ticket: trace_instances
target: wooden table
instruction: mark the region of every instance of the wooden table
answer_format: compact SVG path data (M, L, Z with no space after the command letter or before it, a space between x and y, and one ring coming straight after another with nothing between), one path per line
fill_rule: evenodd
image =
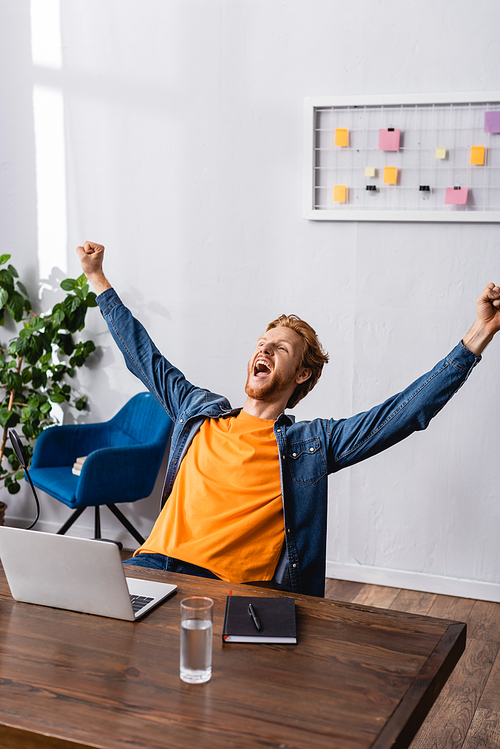
M221 634L225 601L227 593L269 595L271 591L130 567L126 574L176 582L178 592L137 624L14 602L0 569L0 746L4 749L74 748L122 749L211 748L354 749L407 747L465 648L465 624L297 595L298 645L222 644ZM208 595L215 600L213 670L211 682L191 686L179 680L179 601L192 594Z

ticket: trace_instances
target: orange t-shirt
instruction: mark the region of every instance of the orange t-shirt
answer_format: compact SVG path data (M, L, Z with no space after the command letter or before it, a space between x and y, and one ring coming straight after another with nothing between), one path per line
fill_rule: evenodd
M237 416L205 420L183 459L170 496L158 518L147 541L137 552L159 553L209 569L224 581L245 582L272 579L281 552L284 536L284 526L277 442L273 430L274 421L257 418L242 411Z

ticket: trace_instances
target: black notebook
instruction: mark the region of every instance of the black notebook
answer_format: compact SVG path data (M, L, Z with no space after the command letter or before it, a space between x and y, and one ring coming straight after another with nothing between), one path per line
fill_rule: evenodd
M289 597L265 597L227 596L223 632L223 641L228 642L283 643L297 643L296 631L295 600Z

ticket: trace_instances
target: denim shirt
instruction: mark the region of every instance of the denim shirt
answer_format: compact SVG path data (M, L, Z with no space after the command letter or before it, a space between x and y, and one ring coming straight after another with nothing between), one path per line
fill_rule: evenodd
M274 431L278 445L284 519L287 564L292 591L317 596L324 596L326 553L328 475L383 451L416 431L425 429L431 420L462 385L480 358L459 343L446 358L400 393L371 409L347 419L318 419L296 422L293 416L282 413L275 422ZM123 304L113 289L108 289L97 297L99 307L113 337L124 357L127 367L160 402L174 422L170 451L163 492L164 498L168 498L181 462L194 436L206 418L217 418L238 413L240 409L234 409L225 397L193 385L161 354L142 325Z

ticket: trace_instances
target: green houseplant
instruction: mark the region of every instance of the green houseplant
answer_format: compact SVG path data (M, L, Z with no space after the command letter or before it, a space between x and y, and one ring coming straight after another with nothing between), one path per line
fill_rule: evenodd
M15 268L9 262L11 255L0 255L0 325L4 326L11 318L16 325L15 333L5 345L0 346L0 488L2 483L11 495L21 490L19 482L24 476L14 452L7 439L8 429L14 427L23 433L26 452L31 457L36 439L43 429L56 422L51 412L53 404L68 403L80 411L85 408L86 397L74 398L71 382L77 368L82 367L95 348L93 341L76 340L75 334L84 328L87 309L96 306L96 295L91 292L84 274L76 279L67 278L59 284L66 293L65 298L45 314L34 314L28 293Z

